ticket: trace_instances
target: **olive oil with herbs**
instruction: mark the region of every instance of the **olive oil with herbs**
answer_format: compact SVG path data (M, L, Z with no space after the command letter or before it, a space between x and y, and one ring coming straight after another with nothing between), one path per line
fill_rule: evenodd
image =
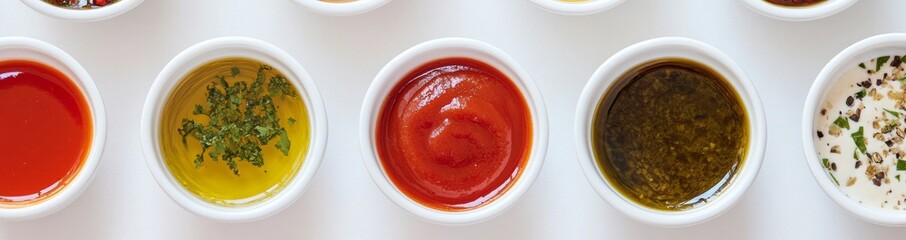
M678 59L662 59L638 66L621 76L598 105L593 121L592 138L593 151L606 180L625 197L652 209L673 211L687 209L707 202L731 182L746 158L749 135L749 125L742 100L725 79L708 67L693 61Z
M161 152L168 169L174 177L186 190L207 201L226 206L244 205L263 200L279 192L297 174L308 151L310 128L305 104L290 80L276 69L256 60L245 58L225 58L203 64L191 71L173 88L163 108L159 131Z

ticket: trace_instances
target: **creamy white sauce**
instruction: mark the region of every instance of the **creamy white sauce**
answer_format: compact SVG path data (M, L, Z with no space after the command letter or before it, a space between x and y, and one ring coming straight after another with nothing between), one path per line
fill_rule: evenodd
M906 160L906 124L906 111L903 107L906 94L906 84L898 79L904 78L905 62L897 67L890 66L895 57L891 56L877 73L869 73L868 70L875 70L877 58L864 62L865 68L860 68L856 62L825 95L816 115L815 126L812 136L816 141L816 150L820 160L828 159L827 169L828 177L835 179L840 190L852 199L864 205L893 210L906 210L906 171L897 171L897 160ZM857 132L862 126L866 150L864 154L858 148L852 134ZM846 104L848 97L853 96L865 88L866 95L860 100L855 97L851 107ZM836 127L834 122L840 115L849 123L849 129ZM849 117L858 112L857 109L862 109L858 123ZM860 84L870 79L871 86L866 88ZM900 115L890 114L884 110L890 110ZM879 158L871 159L875 152ZM876 84L878 79L882 81L881 85ZM819 132L824 136L819 138ZM879 172L884 176L879 178ZM860 166L856 167L858 161Z

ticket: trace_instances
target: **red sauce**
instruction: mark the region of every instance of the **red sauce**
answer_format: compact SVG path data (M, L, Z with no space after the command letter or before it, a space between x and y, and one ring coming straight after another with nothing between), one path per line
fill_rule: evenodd
M91 117L86 99L74 82L57 70L37 62L15 60L0 62L0 122L0 207L4 204L27 204L42 200L63 188L72 178L78 170L87 156L92 136Z
M811 5L819 3L825 1L823 0L765 0L767 1L774 4L785 6L792 6L794 7Z
M382 109L377 125L377 149L384 169L391 180L401 191L412 199L426 206L441 210L466 210L488 203L506 190L520 174L527 160L531 144L531 115L524 97L512 81L493 67L471 59L451 58L431 62L421 66L409 74L390 92Z

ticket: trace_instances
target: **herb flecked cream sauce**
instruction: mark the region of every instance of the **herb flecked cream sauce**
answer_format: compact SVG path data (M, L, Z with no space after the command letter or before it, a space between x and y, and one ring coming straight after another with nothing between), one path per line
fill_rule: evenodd
M297 173L308 150L310 129L307 112L304 103L289 80L277 70L258 61L245 58L225 58L201 65L187 74L173 90L164 105L159 133L163 157L168 169L183 187L203 200L225 206L235 206L253 203L266 199L282 190Z
M816 116L813 136L816 141L817 154L833 183L850 198L862 204L885 209L906 210L906 155L906 145L903 141L906 135L906 75L902 57L887 55L850 66L824 96L822 103Z
M623 196L643 206L656 210L677 211L692 208L708 202L730 184L742 165L747 153L749 137L749 125L745 109L739 96L724 78L708 67L694 61L678 59L662 59L643 64L623 74L607 92L597 108L594 116L591 142L595 157L607 181Z

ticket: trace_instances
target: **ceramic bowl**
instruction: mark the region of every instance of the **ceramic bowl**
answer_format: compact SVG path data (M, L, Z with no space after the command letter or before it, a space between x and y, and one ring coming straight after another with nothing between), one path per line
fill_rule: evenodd
M81 10L83 9L69 9L56 6L48 3L43 0L21 0L24 4L41 13L49 16L67 20L82 21L98 21L112 18L129 11L139 5L144 0L121 0L118 2L110 4L106 6L93 9Z
M568 2L560 0L528 0L535 5L545 10L555 13L566 15L588 15L598 13L615 7L626 0L588 0L577 2Z
M802 126L802 141L808 167L818 184L831 199L852 214L872 223L889 226L906 226L906 215L901 211L887 210L863 205L849 197L840 190L829 176L817 154L815 137L816 125L816 119L822 106L827 102L826 95L833 91L834 87L845 78L841 77L850 69L860 63L884 55L896 54L901 55L906 53L906 34L900 33L873 36L853 44L835 56L820 72L808 93L803 111Z
M741 0L746 6L762 15L781 20L792 21L806 21L815 20L831 16L842 11L857 2L857 0L828 0L822 3L801 7L787 7L773 4L764 0Z
M742 69L726 55L714 47L698 41L684 38L667 37L648 40L635 44L620 51L604 62L592 76L581 94L577 108L575 129L576 143L579 162L588 180L599 195L614 207L628 217L651 225L665 227L680 227L698 224L717 217L734 205L754 181L762 163L766 144L766 120L760 99L752 83ZM747 155L732 181L716 196L703 205L680 211L663 211L645 207L625 197L615 189L614 185L604 177L604 173L598 166L591 141L594 115L598 105L621 75L642 64L661 59L685 59L700 63L711 68L726 79L731 87L739 94L748 116L750 136Z
M539 90L526 72L509 56L501 50L486 43L475 40L459 38L446 38L428 41L417 45L405 51L393 59L378 73L367 92L361 112L360 127L360 141L364 162L373 180L385 195L396 204L410 213L430 222L447 225L464 225L477 223L490 219L503 213L510 208L527 192L541 169L546 153L548 137L548 123L545 106ZM425 206L411 199L398 189L388 177L377 152L376 133L378 116L390 92L407 74L423 64L436 60L453 57L459 57L477 60L499 70L513 81L526 100L532 121L532 142L527 161L522 172L506 191L501 193L493 200L480 206L462 211L442 211Z
M355 0L348 2L329 2L318 0L293 0L296 2L312 11L325 15L340 16L344 16L360 14L376 9L390 2L390 0Z
M64 208L74 201L87 187L92 180L102 155L106 140L106 116L103 101L94 81L85 69L72 57L60 49L48 43L30 38L16 37L1 37L0 42L0 61L11 60L28 60L41 63L58 70L71 79L80 90L86 99L91 114L93 130L92 138L86 159L67 185L51 196L29 205L22 206L4 207L0 203L0 220L30 220L49 215Z
M185 50L169 62L154 81L144 106L141 125L141 137L145 158L152 174L162 189L180 206L198 215L224 222L247 222L262 219L272 215L291 205L295 200L299 198L314 176L321 162L325 149L327 138L327 125L326 112L318 91L312 79L302 66L288 54L275 46L263 41L244 37L224 37L201 42ZM284 188L277 193L261 201L239 206L222 206L202 199L185 189L174 177L168 169L161 150L159 128L162 116L161 112L170 94L185 75L197 67L211 61L228 57L241 57L254 59L270 65L283 74L292 82L309 112L310 133L309 150L304 156L302 166Z

